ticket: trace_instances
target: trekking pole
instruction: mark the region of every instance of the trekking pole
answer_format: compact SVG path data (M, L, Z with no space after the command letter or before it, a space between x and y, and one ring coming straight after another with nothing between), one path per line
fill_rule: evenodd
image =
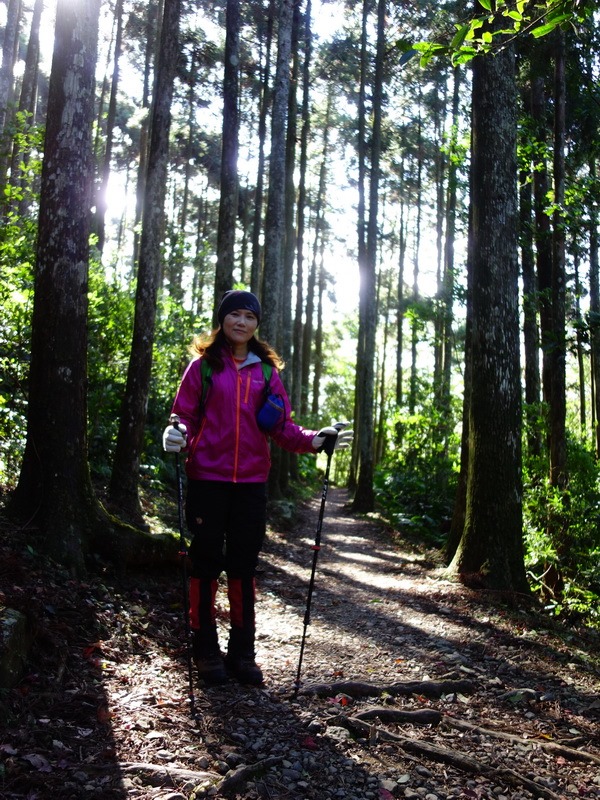
M186 648L188 673L188 692L190 704L190 711L192 718L196 719L195 698L193 684L192 657L190 641L191 637L189 607L188 578L187 573L187 560L188 552L184 534L183 491L182 474L180 464L179 453L175 452L175 458L178 504L179 535L179 555L182 566L182 586ZM170 418L171 425L178 429L180 420L177 415L172 414Z
M310 623L310 615L312 596L314 588L316 570L321 539L321 534L326 500L328 491L330 470L332 458L335 448L335 438L330 443L326 438L324 450L327 454L327 461L325 474L323 482L321 502L314 544L310 546L313 551L312 567L308 590L306 608L304 618L304 624L298 665L296 679L294 686L294 696L297 696L300 686L300 680L303 657L306 640L307 628ZM332 426L339 432L346 427L348 423L338 422Z

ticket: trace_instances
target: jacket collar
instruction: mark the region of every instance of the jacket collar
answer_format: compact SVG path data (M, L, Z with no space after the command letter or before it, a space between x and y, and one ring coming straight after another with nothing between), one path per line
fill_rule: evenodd
M256 363L261 363L261 358L255 353L249 350L247 357L243 363L239 364L238 368L242 368Z

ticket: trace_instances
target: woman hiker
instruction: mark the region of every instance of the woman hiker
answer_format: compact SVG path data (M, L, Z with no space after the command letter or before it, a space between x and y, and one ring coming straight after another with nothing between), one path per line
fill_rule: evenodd
M168 452L186 451L186 520L191 536L190 618L193 657L200 677L208 686L226 682L229 673L245 684L262 685L264 675L255 661L255 572L266 529L266 488L270 464L269 437L282 448L297 453L316 453L328 447L348 448L353 432L327 427L318 432L307 430L292 422L290 405L278 372L282 365L279 357L269 345L255 336L262 314L258 298L249 291L232 290L225 293L217 310L219 326L209 337L195 339L192 349L194 357L185 371L172 408L173 422L163 432L163 447ZM219 575L225 570L230 611L230 631L226 657L221 656L217 633L215 601Z

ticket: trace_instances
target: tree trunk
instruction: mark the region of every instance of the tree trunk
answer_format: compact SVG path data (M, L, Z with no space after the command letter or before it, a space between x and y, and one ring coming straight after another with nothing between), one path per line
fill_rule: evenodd
M293 10L294 0L280 0L277 59L273 101L271 135L271 149L267 211L265 223L265 256L262 295L265 312L264 318L261 322L261 335L276 348L280 348L282 333L281 329L283 294L283 253L285 230L286 141L287 112L289 95L291 42Z
M25 135L30 131L35 124L35 115L37 96L37 86L39 71L40 49L40 27L41 19L44 8L44 0L35 0L32 16L23 77L19 100L18 113L22 115L22 124ZM20 162L26 165L29 161L29 150L27 145L23 148L19 146L18 142L13 140L10 171L10 181L13 186L20 186L25 188L26 182L20 168ZM18 201L12 200L13 209L18 207L18 214L23 217L29 213L31 202L30 193L23 192L22 198Z
M321 237L321 241L319 259L319 274L317 300L317 321L314 345L314 366L312 396L312 406L311 410L314 419L317 419L320 413L320 399L321 385L323 374L323 342L324 338L323 323L323 299L326 281L326 277L324 263L324 252L325 246L324 237Z
M300 150L296 237L296 297L292 341L291 402L294 409L300 411L302 392L303 336L304 326L303 320L304 304L304 245L306 202L306 180L308 164L308 145L310 129L310 68L312 55L311 0L307 0L304 21L304 57L302 69L302 88ZM290 477L296 481L299 476L297 467L298 461L296 454L291 454L290 463ZM331 92L328 92L327 109L330 108Z
M543 153L546 131L548 126L545 110L545 101L544 78L537 76L532 79L532 103L531 107L534 124L535 135L542 154L534 165L534 205L536 260L539 297L539 311L540 339L542 346L542 391L544 403L549 404L551 391L550 380L550 353L553 335L552 330L551 286L552 280L552 244L550 222L547 212L549 190L547 164Z
M309 396L310 366L313 353L313 341L315 298L315 291L317 284L317 273L318 255L323 249L323 240L325 233L324 210L326 202L327 182L327 168L329 160L330 118L331 107L328 99L325 122L323 130L323 140L319 174L319 181L313 222L314 235L311 260L307 282L305 315L306 317L303 332L301 382L301 395L300 412L303 417L309 412Z
M574 311L576 331L576 351L579 377L578 386L580 421L580 433L583 440L586 438L587 418L586 388L585 367L585 337L583 319L581 311L581 298L585 292L580 277L580 257L576 250L577 244L577 240L573 244L574 257L573 255L573 267L575 284L574 299ZM579 231L574 238L578 239Z
M94 229L97 236L97 247L101 255L104 247L105 237L105 218L108 205L107 200L108 185L110 178L111 164L117 105L117 96L119 85L119 63L122 50L123 18L123 0L117 0L115 8L116 28L111 86L107 115L105 136L106 140L104 155L100 169L101 178L99 187L96 196L96 207Z
M444 444L444 453L448 452L452 424L451 391L451 382L453 351L453 325L454 313L453 309L455 278L455 265L454 261L457 203L458 172L457 155L457 146L459 119L459 105L461 81L461 69L455 66L454 73L452 107L452 132L450 138L450 148L448 170L447 195L445 212L445 234L442 285L442 302L440 312L442 317L441 334L441 359L440 384L437 394L437 401L442 421L441 425Z
M150 112L143 117L140 134L139 159L136 192L136 207L134 229L134 242L132 264L133 268L138 265L140 256L140 236L137 231L141 228L146 192L146 181L148 166L148 144ZM147 32L145 53L143 91L142 96L142 108L147 109L151 106L151 96L152 76L156 44L160 30L159 21L162 17L163 0L149 0L147 8L146 28Z
M415 412L417 401L417 349L419 333L419 316L417 308L419 297L419 263L421 230L422 208L423 199L422 192L423 152L421 110L421 92L419 88L417 135L417 144L418 148L416 190L416 217L414 235L413 270L412 301L415 307L411 322L411 359L408 401L408 413L412 416Z
M126 388L122 409L110 485L110 502L126 516L136 522L141 521L141 510L138 491L139 471L144 444L144 432L152 366L152 356L158 295L161 277L161 245L163 230L164 203L166 190L173 84L178 55L178 34L180 11L180 0L165 0L164 13L161 29L161 42L152 109L151 131L140 249L140 258L137 280L134 325Z
M259 148L253 222L252 239L251 288L254 293L259 294L262 283L261 237L264 194L265 154L265 147L267 124L267 118L270 101L269 83L271 66L271 53L274 21L275 15L275 0L269 0L269 7L267 23L265 51L265 64L261 81L261 95L259 116L258 137Z
M473 377L473 337L472 333L473 325L473 238L470 234L467 257L467 286L463 391L461 445L460 452L460 467L449 535L444 547L444 553L447 564L451 562L455 555L460 544L465 528L469 464L469 424ZM472 206L472 200L469 210L469 230L471 230ZM471 170L471 185L474 178Z
M99 10L99 0L58 0L54 52L50 81L40 201L29 389L27 441L19 483L12 498L11 511L41 530L44 550L78 574L84 570L84 554L99 508L94 499L87 461L87 301L89 252L90 212L93 185L92 132Z
M237 166L238 152L239 116L238 112L239 96L239 58L240 12L239 0L227 0L226 9L226 34L224 63L222 144L219 217L217 241L217 259L215 281L215 306L213 322L217 326L216 312L219 302L225 292L233 287L233 272L235 260L235 240L239 187Z
M386 398L387 394L386 389L386 370L389 330L390 315L392 288L391 287L391 271L388 280L386 295L384 319L384 331L380 369L379 390L379 403L376 440L375 453L375 465L379 464L383 460L386 450L386 424L387 418Z
M565 56L564 33L557 28L555 52L554 107L554 203L552 245L552 346L550 354L551 374L550 399L550 484L559 488L565 488L567 483L566 412L566 381L565 368L566 356L565 243L564 216L565 182Z
M261 336L277 349L281 349L283 339L282 326L283 317L284 285L283 264L285 236L286 143L286 129L290 79L290 62L294 0L280 0L277 61L273 100L271 135L271 151L267 211L265 223L265 253L262 298L265 311L261 326ZM280 483L280 451L273 449L272 464L269 482L271 496L275 499L281 496Z
M11 146L11 130L14 113L13 101L14 97L14 72L18 51L19 38L22 15L22 0L8 0L7 16L2 51L2 62L0 66L0 187L5 187Z
M377 317L376 284L378 241L378 199L380 172L381 132L383 91L383 66L385 51L385 24L386 0L379 0L377 12L377 39L374 82L372 87L373 99L373 120L371 140L371 167L369 193L369 210L367 234L366 260L361 273L361 304L363 315L359 322L359 337L363 343L361 348L363 355L362 371L357 376L357 393L359 397L358 438L360 461L353 507L355 511L368 512L374 509L374 491L373 487L374 471L374 367Z
M473 60L472 115L472 269L473 273L472 376L468 423L469 441L465 529L450 568L467 582L474 573L479 584L499 590L526 592L528 588L524 570L522 532L521 433L519 304L517 242L518 219L516 178L517 110L514 50L508 45L493 57L481 56Z
M358 183L357 224L358 268L361 275L367 270L366 207L367 177L367 122L366 87L369 80L368 35L368 26L370 5L367 0L363 0L362 13L360 56L360 78L358 100L357 146L358 166ZM359 332L357 340L355 393L354 402L354 427L357 433L353 444L348 484L351 491L355 491L357 486L361 448L360 443L361 395L359 382L364 370L364 341ZM365 303L365 295L362 284L359 294L359 331L362 324L364 330L364 320L366 316Z
M299 56L298 52L300 17L299 3L295 2L293 7L291 50L292 63L289 88L286 137L285 196L284 202L285 212L284 244L283 249L283 277L282 332L281 353L286 364L290 364L292 353L292 334L293 330L292 295L296 241L295 225L296 193L294 175L296 156L297 124L298 105L297 100L299 65ZM290 382L286 380L286 387L289 391Z
M401 199L400 204L399 237L398 272L397 289L397 299L396 346L396 371L395 402L398 410L401 409L403 402L403 366L404 326L405 309L404 288L405 257L406 255L406 234L405 203Z
M538 294L533 243L533 208L532 175L530 169L522 169L520 177L520 245L523 288L523 327L525 395L527 428L526 432L528 451L531 456L539 456L542 451L542 437L539 423L541 386L539 366ZM524 93L525 104L530 106L531 92L530 86Z
M600 317L600 268L598 228L599 218L597 201L592 192L589 202L589 237L590 245L589 249L590 267L589 277L590 291L590 305L589 318L591 353L591 365L593 394L595 402L593 406L594 422L594 438L596 458L600 458ZM596 160L592 155L589 166L590 176L594 181L597 176Z

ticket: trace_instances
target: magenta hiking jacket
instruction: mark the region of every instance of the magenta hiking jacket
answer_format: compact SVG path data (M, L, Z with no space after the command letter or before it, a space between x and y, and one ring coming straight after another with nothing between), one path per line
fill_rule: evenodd
M267 482L271 462L268 436L282 448L296 453L313 453L312 440L317 432L305 429L291 421L291 406L277 370L273 369L270 381L270 392L283 398L285 406L285 421L266 433L257 426L257 414L265 400L265 380L259 356L251 352L239 370L229 352L224 355L224 371L211 373L211 384L207 391L204 414L201 409L202 391L201 358L193 359L184 372L172 409L187 429L186 473L190 479L235 482Z

